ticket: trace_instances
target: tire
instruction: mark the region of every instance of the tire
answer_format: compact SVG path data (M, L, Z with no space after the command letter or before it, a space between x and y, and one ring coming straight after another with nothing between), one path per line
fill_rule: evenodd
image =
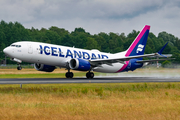
M22 68L23 67L19 66L18 65L17 70L22 70Z
M90 72L90 77L91 79L94 78L94 73L92 72Z
M68 72L65 74L66 78L69 78L69 72Z
M94 73L92 72L88 72L87 71L86 76L89 80L90 77L91 79L94 78Z
M88 78L89 80L90 76L90 72L87 72L86 74L86 78Z
M73 78L74 74L72 72L68 72L65 74L66 78Z
M71 71L69 74L69 78L73 78L74 75Z

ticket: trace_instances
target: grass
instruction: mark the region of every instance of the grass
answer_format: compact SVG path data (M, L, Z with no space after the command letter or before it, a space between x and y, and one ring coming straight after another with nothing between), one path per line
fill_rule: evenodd
M7 64L6 66L0 66L0 69L17 69L17 65L15 64L9 64L11 65ZM34 68L34 66L32 65L22 65L22 64L20 65L24 68Z
M48 119L57 120L61 119L66 120L72 120L70 119L80 120L84 119L89 120L97 120L101 119L106 120L113 119L132 120L143 119L152 120L156 119L165 120L163 119L172 120L176 120L180 119L180 82L176 83L105 83L101 84L97 83L79 84L23 84L21 90L20 85L0 85L0 120L11 120L24 119L28 120L33 119ZM62 69L57 69L52 73L46 73L34 70L35 69L23 69L22 71L18 71L14 69L0 69L0 78L48 78L46 77L55 78L60 78L65 77L66 70ZM160 72L163 76L169 74L179 74L180 70L178 69L149 69L140 69L133 72L124 73L120 74L126 75L131 74L131 75L138 74L147 73L152 75ZM85 72L77 72L73 71L76 77L81 76L79 77L85 76ZM95 73L96 75L100 75L105 76L106 74Z
M65 78L65 73L48 73L44 74L2 74L1 73L0 78ZM74 76L77 77L85 76L85 73L75 73Z
M68 70L62 69L55 69L55 71L49 73L47 72L38 71L34 69L29 69L30 68L26 69L23 69L19 71L16 69L0 69L0 78L65 78L65 74L67 71ZM74 73L74 77L85 77L86 73L87 72L82 72L70 70ZM99 75L101 73L95 73L95 75Z
M78 120L85 119L89 120L94 119L102 119L106 120L113 119L127 119L131 120L142 119L147 119L151 120L158 119L180 119L180 83L132 83L104 84L96 84L90 83L92 84L41 84L37 85L35 84L31 84L23 85L22 90L19 85L0 85L0 119L52 119L61 119L65 120L74 119Z

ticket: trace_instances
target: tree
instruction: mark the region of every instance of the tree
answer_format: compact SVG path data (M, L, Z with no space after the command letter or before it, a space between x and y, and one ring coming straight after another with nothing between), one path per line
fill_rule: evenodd
M85 29L81 28L75 28L73 32L70 33L69 31L64 29L65 28L59 28L55 26L50 27L49 29L43 28L39 30L33 27L30 29L24 28L24 27L21 23L17 22L12 22L6 23L5 21L1 20L0 25L0 46L1 51L3 50L4 46L7 46L15 42L20 41L33 41L51 43L61 45L70 46L70 47L74 46L80 48L93 49L97 49L104 52L108 52L115 53L127 50L134 40L139 33L139 31L134 30L126 36L125 35L124 33L118 34L120 33L116 33L110 32L109 34L102 32L98 34L91 35L91 34L85 31ZM166 42L169 42L163 53L170 54L168 53L173 54L173 57L177 59L172 61L180 64L180 39L171 34L164 32L159 33L157 38L153 33L150 32L148 38L147 44L146 46L145 53L153 53L158 51L164 46Z
M157 52L155 50L155 46L151 38L149 36L148 38L146 47L150 47L148 48L148 52L149 54L149 50L151 52L155 51L153 52ZM151 49L152 50L150 50L150 49ZM147 50L146 51L147 53Z
M3 42L1 42L0 47L0 58L3 59L4 59L4 55L3 50L6 46Z
M174 45L175 41L175 36L171 34L169 34L164 31L162 33L161 31L158 35L158 38L162 38L164 41L165 42L172 42Z
M124 43L124 48L123 46L124 50L127 50L132 43L134 39L135 38L129 38L131 39L127 39Z
M6 37L3 31L1 29L0 32L0 39L1 43L7 44Z
M69 32L63 28L59 28L55 26L53 26L48 29L51 31L55 32L60 36L58 37L63 37L65 35L69 34Z
M166 67L167 65L171 65L171 62L167 60L163 62L162 63L162 67Z
M173 62L178 63L180 63L180 53L173 53L172 58L176 58L173 60Z
M80 27L81 28L75 28L74 33L82 32L85 33L85 30L84 29Z
M88 37L87 40L86 45L86 49L98 49L99 47L97 41L93 38Z
M68 34L64 36L61 41L61 45L67 46L71 47L76 45L75 44L73 40L72 41L70 34L69 36Z
M126 36L129 38L137 38L135 37L139 34L139 30L138 32L135 30L134 30Z

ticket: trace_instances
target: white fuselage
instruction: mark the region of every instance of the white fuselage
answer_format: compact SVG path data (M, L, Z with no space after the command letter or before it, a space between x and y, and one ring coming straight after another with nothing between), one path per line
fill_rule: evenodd
M66 68L69 61L73 58L79 58L89 61L87 60L99 59L103 59L118 58L123 57L125 56L125 52L117 53L118 54L113 54L101 52L97 50L88 50L71 47L69 47L57 45L50 44L37 42L29 42L23 41L25 42L18 42L14 43L10 46L5 49L4 52L8 52L8 56L12 58L15 58L22 61L32 63L37 63ZM125 64L119 63L112 63L111 65L107 64L103 64L99 66L92 69L93 71L109 73L115 73L121 69L124 65Z

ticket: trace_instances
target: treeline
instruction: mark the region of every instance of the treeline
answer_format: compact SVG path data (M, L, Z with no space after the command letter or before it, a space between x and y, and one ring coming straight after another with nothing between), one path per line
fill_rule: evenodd
M21 24L17 22L10 22L8 23L2 20L0 23L0 60L4 59L4 53L2 52L5 47L8 46L14 42L21 41L35 41L48 43L60 45L69 46L71 47L74 46L78 48L89 49L97 49L101 51L106 52L115 53L123 51L127 49L135 38L138 35L139 31L134 30L126 36L124 33L119 34L110 32L111 33L106 33L102 32L97 34L92 35L84 30L83 28L75 28L75 30L71 32L68 31L63 28L60 28L53 26L48 29L43 28L39 30L34 28L28 29L26 28ZM171 34L164 32L160 32L157 37L152 33L150 31L149 35L146 48L144 53L154 53L160 50L161 47L167 42L169 42L163 53L166 54L173 54L173 57L176 58L173 62L178 63L180 63L180 39Z

